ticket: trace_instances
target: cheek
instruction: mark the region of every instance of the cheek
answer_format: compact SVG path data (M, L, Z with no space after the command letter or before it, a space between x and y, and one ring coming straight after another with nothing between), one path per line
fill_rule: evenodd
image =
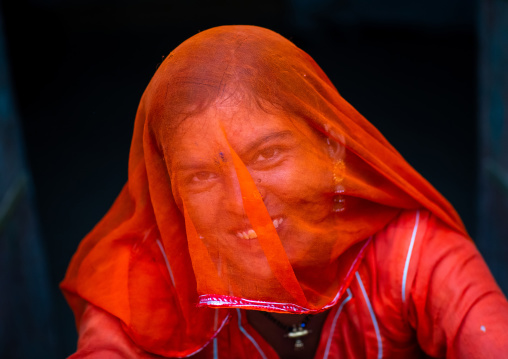
M182 197L183 203L198 233L206 232L208 229L213 228L213 225L217 223L221 217L219 211L221 198L220 197L220 191L216 190L211 191L207 191L195 194L185 194Z
M258 182L269 194L275 195L282 201L294 203L296 202L309 201L313 202L318 201L329 193L332 187L332 179L331 166L326 163L321 159L319 160L307 161L300 158L293 158L287 161L281 166L268 172L260 174L257 178Z

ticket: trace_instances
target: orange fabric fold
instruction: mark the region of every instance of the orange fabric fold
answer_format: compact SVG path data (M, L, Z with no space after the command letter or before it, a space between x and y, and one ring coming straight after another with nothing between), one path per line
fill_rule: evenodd
M312 58L283 37L269 30L252 26L223 26L204 31L185 41L166 57L144 92L136 116L129 160L128 182L107 214L83 240L71 262L61 287L74 312L78 327L86 305L90 303L119 319L125 332L135 344L151 353L171 357L185 357L200 350L211 341L228 319L231 307L295 313L316 313L334 305L343 293L370 242L369 238L382 229L404 209L425 208L454 230L468 236L454 208L424 179L417 173L372 125L343 98Z
M237 174L240 185L245 212L253 228L256 233L261 247L267 259L269 266L275 277L282 285L283 289L289 294L295 304L302 305L306 305L307 301L294 272L276 231L271 218L263 203L261 196L247 169L241 160L231 147L230 148L234 166Z

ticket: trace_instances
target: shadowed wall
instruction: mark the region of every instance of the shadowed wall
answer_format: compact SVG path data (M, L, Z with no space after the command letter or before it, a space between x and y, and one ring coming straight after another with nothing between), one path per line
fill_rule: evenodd
M53 322L51 295L48 275L46 253L41 242L37 212L33 205L33 189L30 173L26 165L24 148L20 128L12 94L3 34L2 15L0 11L0 358L36 358L41 356L49 358L54 357L55 353L54 320Z
M480 141L479 154L479 170L480 176L478 216L478 232L475 240L480 250L486 259L491 270L506 294L508 290L508 174L508 0L483 0L480 7L479 32L480 45L479 60L479 102L480 106L478 128Z

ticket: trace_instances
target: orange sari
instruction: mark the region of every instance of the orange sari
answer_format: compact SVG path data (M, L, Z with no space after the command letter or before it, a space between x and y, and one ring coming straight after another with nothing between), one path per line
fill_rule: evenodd
M82 242L73 258L61 287L75 315L78 328L89 327L91 322L80 323L94 311L117 323L122 335L140 352L170 357L185 357L205 350L237 313L234 308L291 313L317 313L341 304L369 254L377 236L407 210L420 209L432 214L442 227L465 238L468 234L452 206L412 168L373 126L342 98L325 74L307 54L279 35L262 28L247 26L226 26L207 30L187 40L169 54L155 74L142 97L136 117L129 161L128 181L109 212ZM398 246L396 236L390 245Z

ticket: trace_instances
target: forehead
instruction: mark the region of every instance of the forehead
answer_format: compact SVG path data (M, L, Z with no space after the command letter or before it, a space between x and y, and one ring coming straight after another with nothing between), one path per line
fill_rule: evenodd
M300 127L285 114L274 111L266 111L254 105L232 104L215 104L199 114L189 117L180 124L174 133L169 147L176 158L190 154L194 151L207 152L212 151L218 153L225 150L230 146L236 151L241 152L242 148L259 139L281 131L287 131L296 135L301 131Z

